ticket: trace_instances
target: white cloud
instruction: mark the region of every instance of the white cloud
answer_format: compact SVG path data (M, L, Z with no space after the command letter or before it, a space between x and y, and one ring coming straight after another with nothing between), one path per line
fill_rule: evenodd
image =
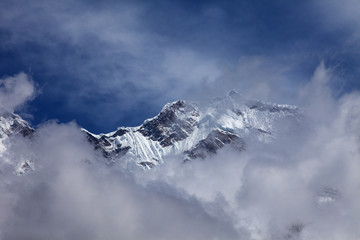
M27 101L34 97L35 91L34 84L31 79L27 74L23 73L18 74L13 76L0 79L0 105L1 109L0 112L4 111L13 112L17 108L21 106Z
M127 239L237 239L237 234L232 226L206 213L198 200L180 192L175 188L164 183L156 186L145 188L135 183L133 179L129 173L114 172L114 168L109 168L95 153L75 124L59 124L52 122L41 126L31 140L19 138L14 140L6 156L15 162L25 157L30 158L35 162L36 170L21 176L17 176L10 173L0 175L3 181L0 185L0 192L3 197L0 204L2 214L0 218L0 239L47 239L51 238L64 239L97 239L101 238L112 239L118 238ZM4 170L4 162L0 165Z
M247 150L241 154L225 149L212 158L183 165L175 160L169 159L160 169L145 175L140 173L140 182L145 185L148 180L151 184L158 184L165 181L169 185L181 189L186 193L199 199L207 211L214 217L228 221L247 239L316 239L330 238L335 239L357 239L360 233L357 227L360 221L359 198L360 181L358 171L360 167L360 136L359 132L360 110L360 95L355 92L335 100L327 83L333 77L331 72L322 62L315 71L311 80L299 93L303 100L304 117L300 124L291 125L284 130L284 124L279 124L281 136L275 142L263 144L247 139ZM322 204L318 201L327 189L336 193L327 197L333 199L328 203Z
M151 6L140 2L136 3L125 2L109 4L101 3L93 5L84 2L71 0L54 3L39 1L30 4L25 1L5 1L0 4L0 29L8 33L2 41L3 45L24 50L23 57L25 62L30 64L41 71L46 70L46 76L41 81L50 98L58 97L70 113L80 111L82 115L94 119L93 123L113 125L119 121L120 116L114 116L114 109L120 112L129 113L140 104L145 103L149 106L158 108L167 102L183 98L192 89L199 90L204 83L211 83L223 73L213 58L202 54L190 46L179 46L147 25L150 17L147 12ZM44 50L40 54L32 52L32 44ZM90 110L87 106L90 102L94 102ZM27 44L31 45L30 49L26 48Z
M210 59L203 58L193 52L186 50L174 50L172 51L167 51L165 54L164 63L164 67L163 67L166 71L167 76L171 79L175 79L183 81L188 85L192 84L197 85L200 83L212 84L217 78L221 77L221 72L219 68L215 62Z
M152 172L129 173L104 166L101 158L96 155L73 123L67 124L48 123L40 127L31 142L25 139L14 139L11 147L6 154L16 164L19 159L29 158L35 162L36 170L21 176L13 176L7 164L1 163L0 186L0 238L9 239L95 239L104 238L143 239L265 239L289 239L290 233L294 239L358 239L360 234L359 182L360 156L359 150L360 98L358 93L351 93L338 99L333 97L327 84L333 73L321 63L310 82L301 90L299 100L305 110L304 122L300 126L288 128L283 137L267 145L253 142L246 152L239 154L225 149L213 158L184 165L174 159ZM222 76L217 63L190 49L168 50L157 37L147 33L138 22L138 9L111 10L104 12L89 9L91 14L81 11L83 6L74 6L77 17L67 13L68 9L57 10L58 4L41 2L6 12L2 9L1 27L14 21L16 26L4 26L12 31L12 41L40 40L44 44L54 44L46 37L70 38L71 43L79 47L88 42L88 37L97 43L85 47L99 47L102 53L83 68L70 60L64 65L73 69L86 82L98 82L99 74L91 75L88 70L97 65L105 66L109 63L118 60L117 53L126 55L124 65L136 70L134 85L149 90L158 89L173 97L175 93L181 95L193 86L195 94L204 86L211 96L235 87L244 91L247 96L265 99L285 99L287 89L278 89L285 83L284 74L291 65L282 66L278 61L261 58L241 59L237 68ZM34 95L34 88L29 76L21 74L1 80L0 103L8 110L14 110ZM106 91L123 87L119 82L120 72L111 72L112 68L105 68L106 83L100 83L98 91ZM331 188L338 193L334 203L320 207L316 200L325 188ZM36 17L23 12L27 7L41 15ZM136 103L136 96L131 92L126 95ZM304 228L301 233L296 233L296 225L299 230L303 224ZM52 32L50 28L59 28L60 32ZM83 92L75 94L89 94L84 86ZM210 15L219 14L210 10ZM42 31L44 22L47 27ZM19 18L24 13L25 18Z

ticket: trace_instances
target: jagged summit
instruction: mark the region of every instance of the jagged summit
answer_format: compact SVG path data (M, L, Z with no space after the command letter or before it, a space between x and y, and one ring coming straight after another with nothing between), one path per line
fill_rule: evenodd
M250 135L254 136L260 141L270 141L277 136L274 124L284 118L299 119L299 109L293 106L268 103L256 100L248 100L235 91L230 91L225 97L215 98L207 104L202 104L180 100L165 105L155 117L146 120L138 127L120 127L114 131L106 134L93 134L85 129L82 130L91 144L102 153L109 163L118 163L126 167L130 164L136 164L144 168L150 168L161 163L169 156L177 157L185 161L203 159L212 154L216 154L219 149L228 146L239 152L246 150L246 143L245 138ZM0 155L5 149L4 141L14 135L30 136L34 131L19 115L5 112L0 115ZM24 163L25 167L30 163Z
M157 116L151 119L145 121L138 131L143 135L149 138L154 141L158 141L162 147L173 145L175 142L183 140L189 136L193 131L195 126L198 121L199 114L197 110L191 105L185 103L185 101L180 100L166 105Z
M32 134L35 130L29 126L27 122L24 120L18 115L13 113L7 112L3 112L0 116L0 153L1 153L4 146L3 144L5 140L12 136L14 136L20 134L23 136L28 136Z
M28 136L32 134L35 130L29 126L29 124L18 115L13 113L7 112L5 112L1 114L0 119L0 138L4 138L8 137L12 135L20 134L24 136Z
M16 165L15 170L17 174L21 174L32 169L32 161L23 160L19 162L14 163L8 160L4 155L4 153L7 147L8 140L15 136L19 135L24 137L28 137L32 135L35 131L34 129L29 126L29 124L18 115L7 111L2 111L0 115L0 160L4 162L8 162Z
M167 157L172 156L187 161L205 158L210 155L216 154L219 149L228 146L239 152L244 151L247 145L245 138L250 135L261 141L270 141L277 136L274 124L284 118L292 118L296 121L299 117L299 109L293 106L268 103L257 100L248 100L234 90L221 98L215 98L206 104L195 103L181 100L166 104L155 117L146 120L138 127L119 127L115 131L104 134L93 134L85 129L82 129L88 140L96 150L100 151L109 163L118 163L125 167L132 163L145 168L151 168L163 162ZM3 112L0 116L0 155L5 149L4 141L11 136L17 135L30 136L34 131L19 115ZM29 163L24 163L25 169Z
M167 156L177 156L186 161L202 158L215 153L227 144L238 152L246 149L246 142L242 139L250 133L258 136L259 141L268 141L276 135L273 125L278 121L285 117L297 118L299 114L299 109L293 106L268 103L256 100L248 100L233 89L224 98L215 98L207 104L192 103L181 100L166 104L162 109L159 114L152 118L145 120L143 124L137 127L122 127L111 133L96 135L84 130L89 140L96 149L100 149L110 162L120 162L125 165L134 163L145 168L150 168L163 162Z

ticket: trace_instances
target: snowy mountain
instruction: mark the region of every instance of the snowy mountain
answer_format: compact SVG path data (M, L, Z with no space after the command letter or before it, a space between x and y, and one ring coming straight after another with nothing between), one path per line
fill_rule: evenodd
M20 136L27 137L31 136L35 130L29 126L29 124L18 115L10 112L5 111L0 114L0 160L10 163L4 155L8 142L12 137L20 135ZM31 169L32 163L29 161L22 161L16 164L16 173L21 174Z
M115 163L127 170L129 166L135 165L144 169L151 169L165 162L169 156L184 162L197 161L216 154L221 149L226 147L238 152L247 151L254 142L268 143L285 133L280 131L287 126L286 122L297 123L302 122L303 115L301 110L294 106L277 104L247 99L233 90L226 97L214 99L207 103L195 103L181 100L166 104L156 116L146 120L138 127L121 127L114 131L106 134L94 134L84 129L80 129L87 139L105 158L109 164ZM37 136L31 137L35 131L18 115L11 113L5 112L0 114L0 163L5 167L0 170L4 172L10 168L11 173L27 176L25 173L37 172L38 169L45 169L37 158L20 158L15 154L10 160L7 155L12 138L17 136L30 137L31 141L36 140ZM334 184L328 184L314 188L313 201L314 211L329 212L343 198L342 189ZM300 219L290 223L287 227L282 239L297 239L308 228L306 220ZM67 144L61 152L65 154L58 159L68 156L68 152L76 152L76 147L86 145L85 152L94 155L82 134L77 133L82 145ZM54 155L51 150L41 151L37 157L44 158L43 153L48 154L45 158ZM252 232L257 223L244 223ZM65 177L77 174L66 172L70 169L66 167ZM61 128L55 128L55 138L57 138ZM38 147L46 149L43 145L43 141ZM79 130L76 126L70 131ZM76 157L88 155L75 154ZM251 191L251 189L244 188L243 191ZM55 141L50 145L55 145L59 142ZM86 162L86 158L78 158ZM216 184L213 184L215 190L217 191ZM208 196L206 190L203 196ZM41 134L41 128L37 132ZM69 138L65 138L67 143ZM144 174L151 173L145 171ZM227 193L226 186L224 192ZM202 177L199 181L203 181Z
M30 127L26 121L22 119L19 115L13 113L5 112L0 115L0 156L5 149L5 143L8 138L19 134L23 136L28 136L32 134L35 130Z
M157 116L150 119L145 120L143 124L137 127L120 127L115 131L105 134L94 134L82 128L88 140L96 149L100 151L110 164L118 162L125 168L130 164L135 164L145 169L149 169L164 162L165 157L174 156L181 158L184 162L199 159L203 159L212 154L216 154L218 150L226 146L240 152L247 148L246 137L252 135L259 141L266 142L276 137L275 125L285 119L290 118L297 122L301 114L296 106L274 104L255 100L249 100L232 90L226 97L213 99L210 103L204 104L183 101L181 100L166 104ZM0 157L4 158L3 153L9 138L16 135L31 136L34 131L20 116L12 113L5 112L0 115ZM31 162L22 162L17 168L17 173L22 173L31 168Z
M238 151L246 150L245 136L254 135L260 141L270 141L277 135L274 125L286 118L292 118L298 121L300 114L299 110L296 106L274 104L255 100L247 100L235 91L231 91L226 97L213 99L209 104L192 103L180 100L165 105L158 115L153 118L145 120L143 124L137 127L120 127L116 131L105 134L93 134L84 129L88 139L96 149L100 149L110 163L122 159L121 163L125 166L130 163L134 163L147 169L162 163L167 156L181 156L185 162L199 158L202 159L209 155L214 154L224 146L228 146Z

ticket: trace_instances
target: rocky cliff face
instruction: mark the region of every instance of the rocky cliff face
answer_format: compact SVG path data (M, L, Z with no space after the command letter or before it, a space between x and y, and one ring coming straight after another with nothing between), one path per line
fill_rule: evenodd
M16 136L31 137L35 130L29 126L27 122L18 115L13 113L6 112L0 113L0 161L7 161L6 156L3 155L5 151L8 143L11 138ZM13 164L16 164L15 169L16 167L16 173L21 174L28 171L32 169L32 163L29 161L21 161Z
M223 98L217 98L206 104L192 103L180 100L165 105L158 115L153 118L145 120L143 124L137 127L120 127L116 131L105 134L93 134L86 130L82 129L88 140L96 150L100 151L107 160L109 164L117 162L126 168L130 164L135 164L144 168L148 169L162 163L166 158L170 156L182 159L184 162L198 159L202 159L215 154L222 148L227 146L238 152L244 151L247 146L246 137L252 135L259 141L270 141L276 137L276 124L286 118L298 121L300 116L299 109L293 106L268 103L244 99L242 96L233 91ZM4 150L7 140L13 136L19 135L30 137L35 131L20 116L10 113L2 113L0 117L0 156ZM25 161L19 168L21 173L31 168L31 163Z
M226 97L215 99L208 104L189 103L181 100L165 105L158 115L153 118L145 120L143 124L137 127L120 127L116 131L106 134L93 134L83 129L89 141L111 162L119 161L126 166L130 163L134 163L145 168L151 168L163 162L167 156L177 156L186 161L205 158L215 153L224 146L228 146L237 151L244 151L246 147L245 137L251 134L256 136L259 141L269 141L276 136L275 124L285 118L293 118L296 122L299 117L299 109L293 106L276 104L247 100L233 90Z
M162 147L172 146L176 142L181 141L188 137L194 130L198 121L199 113L193 106L187 104L183 101L178 101L171 104L166 105L157 117L148 120L144 122L141 126L138 131L143 135L154 141L159 142Z
M31 135L35 130L29 126L27 122L20 117L19 115L7 112L0 114L0 153L2 152L1 149L4 149L4 143L8 138L12 136L21 135L25 137Z

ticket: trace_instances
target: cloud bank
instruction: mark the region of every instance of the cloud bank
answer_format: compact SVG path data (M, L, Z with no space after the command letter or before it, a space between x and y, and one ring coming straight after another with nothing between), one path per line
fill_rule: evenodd
M359 239L360 211L360 181L358 171L360 167L360 101L358 79L360 72L356 67L359 60L358 2L350 0L339 3L335 1L299 1L295 4L278 1L259 4L254 2L201 4L155 2L151 4L141 1L107 1L90 4L86 1L35 2L3 0L0 4L0 55L3 60L0 70L14 75L0 79L0 107L7 111L19 110L35 93L33 80L41 87L43 93L34 100L37 119L61 118L62 122L76 118L83 127L91 127L99 131L109 131L120 125L135 125L147 117L153 116L166 102L184 98L205 101L216 95L221 95L233 88L238 89L248 97L299 105L304 111L302 123L295 124L284 121L279 124L279 138L268 144L262 144L249 137L246 152L239 154L225 148L218 155L205 160L183 164L177 159L166 159L165 164L149 172L123 170L116 163L113 167L104 166L103 160L88 144L75 123L60 124L56 121L42 123L31 140L15 137L6 142L8 150L0 157L0 239L258 239ZM19 176L14 172L14 167L26 160L34 163L34 170ZM24 73L12 74L28 68L35 80ZM325 61L313 71L321 58Z
M9 150L7 157L15 161L31 156L36 164L35 171L21 176L14 175L10 172L3 172L1 176L2 210L0 232L0 239L107 239L142 239L236 239L236 232L232 227L208 214L197 199L187 196L181 195L171 186L163 185L164 191L158 192L143 187L135 183L132 177L125 173L115 172L96 157L95 153L75 124L65 124L49 123L39 128L32 141L21 139Z
M109 167L87 142L75 123L63 124L49 122L39 127L32 139L14 138L5 153L1 162L0 239L141 239L340 239L358 239L360 235L358 227L360 223L360 180L358 172L360 168L360 96L357 91L335 98L328 85L335 76L322 62L315 71L310 81L302 87L298 95L304 114L301 123L281 122L278 138L270 143L260 143L250 137L246 140L248 149L240 154L225 148L216 155L207 159L183 164L176 158L167 159L159 168L149 171L122 169L119 163ZM19 176L14 173L13 166L23 159L34 161L34 170ZM13 89L17 93L24 92Z

